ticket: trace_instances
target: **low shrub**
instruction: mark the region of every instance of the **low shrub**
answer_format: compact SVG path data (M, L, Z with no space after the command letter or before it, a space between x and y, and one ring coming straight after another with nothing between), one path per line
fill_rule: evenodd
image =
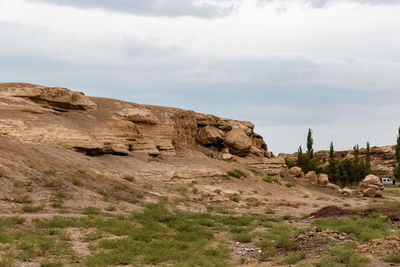
M295 187L295 185L296 184L292 183L289 182L285 184L285 186L291 188L291 187Z
M22 206L24 207L22 208L24 212L31 213L37 212L41 210L43 210L44 206L44 205L35 206L29 205L24 205L26 206Z
M193 194L198 194L199 192L200 191L196 188L193 188L192 191Z
M101 213L100 209L96 207L90 206L88 207L86 207L83 212L83 214L88 215L97 215Z
M80 187L84 186L83 185L83 183L80 179L76 178L73 178L72 182L73 184L74 185Z
M247 174L243 171L240 169L236 169L232 170L226 173L228 174L228 175L236 178L247 177Z
M237 195L233 195L230 197L230 201L231 200L235 202L239 202L240 200L239 196Z
M134 182L135 180L136 179L132 176L130 175L126 175L122 178L125 180L129 181L130 182Z

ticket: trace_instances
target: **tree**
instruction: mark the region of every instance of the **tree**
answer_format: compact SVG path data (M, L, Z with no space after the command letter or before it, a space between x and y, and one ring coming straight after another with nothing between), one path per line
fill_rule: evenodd
M314 143L312 135L312 131L309 127L307 138L307 155L310 160L313 158L313 143Z
M335 158L335 153L333 143L332 141L330 145L329 155L329 159L328 164L327 171L326 171L331 182L336 183L338 175L336 174L338 173L337 166L337 161Z
M353 147L354 157L357 162L359 158L359 146L357 143L357 145Z
M299 167L304 171L302 172L306 173L310 171L315 171L318 173L322 171L320 166L319 168L319 162L318 158L314 157L313 149L313 145L312 130L310 129L308 130L307 141L307 150L305 154L304 154L301 146L299 146L297 160L295 165Z
M330 161L335 159L334 157L335 153L333 143L332 141L330 144L329 159Z
M371 159L370 144L371 143L367 142L366 147L366 167L369 173L371 170Z

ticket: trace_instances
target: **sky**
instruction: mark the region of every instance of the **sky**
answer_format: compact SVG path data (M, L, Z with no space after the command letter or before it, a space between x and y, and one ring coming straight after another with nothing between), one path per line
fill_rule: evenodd
M251 121L256 125L255 131L263 136L270 150L275 153L296 151L299 145L305 146L308 127L314 131L315 150L328 149L331 140L337 150L351 149L356 143L363 147L368 140L372 146L394 144L400 121L400 0L146 0L0 0L0 82L26 82L50 86L59 86L83 92L88 95L113 98L138 103L177 107L234 119Z

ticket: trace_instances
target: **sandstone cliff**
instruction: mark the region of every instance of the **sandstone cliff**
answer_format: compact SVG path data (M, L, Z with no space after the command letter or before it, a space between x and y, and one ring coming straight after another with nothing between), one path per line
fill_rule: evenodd
M46 144L60 146L91 155L107 154L126 155L130 153L144 153L154 156L162 154L175 155L180 148L187 147L202 147L214 152L219 156L230 153L242 157L252 156L260 158L269 157L267 146L260 135L254 133L254 126L251 122L225 119L210 115L174 108L135 104L116 100L86 96L82 93L58 87L46 87L37 85L21 83L1 83L0 88L0 135L7 136L21 142Z

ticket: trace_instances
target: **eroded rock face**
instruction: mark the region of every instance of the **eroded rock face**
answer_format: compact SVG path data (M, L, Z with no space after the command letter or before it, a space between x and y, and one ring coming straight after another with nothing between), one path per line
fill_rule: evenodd
M241 156L247 156L250 152L250 151L252 144L250 137L246 134L244 130L238 128L234 128L225 135L224 141L227 146L229 149L230 153L235 154Z
M16 97L29 99L34 102L42 106L47 107L51 107L62 110L67 109L89 110L94 109L98 106L81 92L74 92L69 90L65 88L55 87L47 87L36 85L27 84L19 83L6 83L4 84L0 84L0 96Z
M221 130L215 127L209 126L205 126L199 130L196 137L196 141L201 145L206 146L210 146L214 145L216 146L220 146L224 139L224 135L225 133Z
M79 92L74 92L64 88L43 86L19 83L0 84L0 134L23 142L47 144L61 146L91 155L107 154L126 155L130 153L145 153L153 156L164 155L174 155L179 148L201 146L208 147L221 151L226 147L231 154L243 156L251 155L260 158L268 155L267 146L260 135L254 134L254 126L251 122L225 119L214 116L181 109L136 104L110 99L89 97Z

